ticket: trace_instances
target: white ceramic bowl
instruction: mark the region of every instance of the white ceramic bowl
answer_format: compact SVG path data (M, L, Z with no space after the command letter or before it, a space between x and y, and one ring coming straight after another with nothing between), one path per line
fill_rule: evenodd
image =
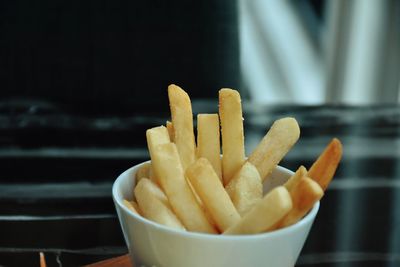
M130 168L119 176L114 183L112 191L114 201L125 240L129 250L131 258L136 267L142 266L151 267L240 267L248 266L255 267L261 266L282 267L290 267L294 266L310 230L319 208L319 202L315 204L312 210L301 220L295 224L286 228L267 233L252 235L234 235L230 236L205 234L175 230L153 222L137 215L124 206L123 199L131 200L135 183L135 173L143 163ZM277 185L283 183L294 173L289 170L278 166L264 185L264 193Z

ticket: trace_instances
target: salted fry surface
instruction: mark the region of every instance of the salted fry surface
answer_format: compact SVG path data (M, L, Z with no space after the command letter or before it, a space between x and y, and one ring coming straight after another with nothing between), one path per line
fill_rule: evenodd
M165 126L160 126L158 127L154 127L146 131L146 136L148 149L150 156L150 157L153 161L155 147L156 148L158 145L163 144L170 143L170 139L169 136L168 131ZM152 170L151 174L153 175L152 180L158 183L158 176L159 174L155 171L157 170ZM146 177L149 178L151 177Z
M321 199L324 194L322 188L316 182L311 179L307 177L302 177L298 183L291 189L290 193L293 203L293 207L291 211L285 216L283 220L279 225L280 229L282 227L288 226L295 223L299 220L311 210L315 203Z
M170 85L168 88L168 94L170 105L171 114L173 127L173 138L178 150L182 165L184 170L192 163L195 161L196 146L195 141L193 125L193 118L191 102L189 97L187 93L181 88L175 85Z
M222 232L237 222L240 218L240 216L227 193L209 161L204 158L200 158L186 170L186 175L191 182L195 190L201 199L205 207L211 215L219 230Z
M207 219L205 213L196 199L186 180L175 143L169 143L167 144L158 145L155 150L154 157L152 160L153 167L157 173L160 173L159 180L161 186L168 198L174 212L187 229L191 231L210 233L216 233L216 230Z
M249 157L248 160L251 163L258 169L262 181L264 181L267 177L278 164L286 154L297 141L300 135L300 130L297 121L293 118L284 118L278 120L274 122L270 129Z
M244 138L243 119L241 101L240 95L236 90L228 89L221 89L219 92L219 111L221 127L222 143L222 169L224 185L228 184L235 174L242 166L245 160Z
M225 188L233 202L240 215L243 216L254 206L257 201L261 200L263 193L263 185L260 176L256 167L249 162L246 162L239 171L229 183Z
M279 186L272 190L249 211L238 223L234 225L224 232L224 234L234 235L241 234L255 234L263 232L274 226L280 220L291 210L292 206L292 202L291 197L289 193L285 187Z
M284 186L286 187L288 191L291 191L293 187L297 185L300 182L301 178L306 176L307 175L307 171L305 167L304 166L300 166L294 174L285 182Z
M166 196L162 192L158 187L158 186L146 178L142 178L137 185L134 191L137 200L141 211L144 217L155 222L174 228L184 230L185 228L179 220L171 209Z
M210 162L219 178L222 182L221 152L220 147L220 126L218 114L198 114L197 119L197 158L204 157Z

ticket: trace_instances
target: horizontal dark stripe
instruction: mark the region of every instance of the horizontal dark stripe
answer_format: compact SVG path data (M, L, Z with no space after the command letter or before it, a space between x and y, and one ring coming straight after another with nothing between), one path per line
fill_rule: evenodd
M39 253L43 252L46 260L47 266L81 266L92 263L126 254L128 252L126 246L116 247L103 246L105 247L95 247L77 250L60 248L0 248L0 266L39 266Z
M400 254L391 253L373 252L332 252L330 253L325 253L305 254L301 255L296 265L299 266L313 265L331 263L369 262L373 261L373 262L377 261L382 262L400 263Z
M126 253L127 249L125 246L103 246L101 247L93 247L81 249L52 248L47 247L43 248L37 248L19 247L15 248L11 247L0 247L0 253L37 253L41 252L48 253L70 253L74 254L93 255L99 254L100 255L117 254L121 254Z
M20 198L31 199L53 199L62 198L60 199L69 198L102 198L111 196L112 184L111 182L94 184L86 182L76 182L74 183L45 183L41 184L37 183L33 184L28 183L26 184L0 184L0 194L3 199L16 199Z
M100 214L68 215L44 215L40 216L24 215L0 215L0 221L46 221L67 220L83 220L98 219L102 219L117 218L117 215L113 213L114 214Z
M88 200L92 198L96 199L101 198L111 198L112 182L106 182L95 184L84 182L77 182L73 183L69 183L21 184L0 184L0 193L3 202L6 199L71 199L84 198ZM329 187L332 190L343 190L369 188L400 188L400 179L389 179L385 177L361 178L354 177L352 178L348 178L334 179Z
M76 158L82 159L85 158L96 160L97 159L124 159L141 158L145 158L149 156L147 149L145 148L126 149L120 148L65 148L59 147L61 148L43 148L25 149L27 150L19 149L0 149L0 159L14 158L33 158L33 157L38 159L43 158L47 159L50 158L56 158L60 159L65 158L69 159Z
M13 198L4 199L0 198L0 214L3 216L78 216L89 216L101 214L111 214L115 213L115 207L111 197L111 191L109 196L98 198L91 198L83 196L79 198L45 198L47 197L42 198L38 196L34 198L26 198L22 195L15 196L14 200Z
M20 221L0 221L0 247L33 248L41 249L42 248L60 248L78 250L84 249L90 247L105 247L124 246L124 242L120 226L117 217L111 218L93 218L54 220L34 220L28 221L24 220Z
M2 167L2 171L0 174L0 184L31 183L54 183L81 182L83 181L93 183L112 182L125 170L138 163L148 160L148 158L100 158L92 159L88 158L84 159L76 158L42 158L30 157L28 158L15 158L1 159ZM353 158L345 156L342 161L336 174L336 178L356 177L365 178L384 177L388 179L397 179L400 175L400 157L377 157ZM309 168L317 156L313 157L301 156L301 152L292 152L299 154L295 158L291 153L279 164L292 170L296 170L301 165Z
M100 158L93 159L87 158L42 158L30 157L28 158L13 158L1 159L2 167L2 171L0 174L0 183L44 183L48 182L52 183L75 182L88 182L92 183L109 182L113 181L125 170L138 163L148 159L134 159Z
M6 159L10 158L15 159L21 158L58 159L68 158L69 159L107 159L111 160L116 159L137 159L148 158L149 156L146 144L142 146L128 147L82 147L78 148L54 147L46 147L26 149L14 148L0 148L0 159ZM388 138L371 138L343 137L341 140L343 144L345 159L386 158L400 158L400 136L398 139ZM285 158L292 160L300 158L315 159L334 136L328 137L320 137L312 138L312 139L302 137L294 147L290 151ZM264 134L263 132L260 135L252 133L246 137L246 146L247 154L251 153L261 140Z

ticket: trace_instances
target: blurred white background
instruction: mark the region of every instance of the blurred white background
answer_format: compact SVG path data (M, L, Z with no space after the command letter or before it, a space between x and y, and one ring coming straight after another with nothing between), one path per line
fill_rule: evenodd
M358 105L365 104L399 103L400 87L400 0L329 0L323 1L301 0L239 0L240 57L243 82L252 100L260 103L283 104L281 103L316 105L325 103Z

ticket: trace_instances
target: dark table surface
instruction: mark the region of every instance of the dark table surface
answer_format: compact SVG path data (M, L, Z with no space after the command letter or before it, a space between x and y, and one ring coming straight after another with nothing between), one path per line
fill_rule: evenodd
M0 113L0 266L39 266L39 251L44 251L49 266L77 266L128 253L111 199L111 186L117 175L129 167L148 158L145 140L145 129L165 123L169 112L126 115L122 116L87 116L58 112L43 112L32 109L20 110L8 109ZM332 137L337 137L343 142L344 155L336 176L321 203L321 208L296 266L344 267L349 266L400 266L400 106L376 106L364 107L330 106L305 107L301 106L260 106L247 103L244 110L246 143L246 154L250 153L275 119L287 116L295 116L301 127L301 138L280 164L293 170L302 164L308 168ZM212 112L217 110L216 102L199 101L194 103L194 112Z

